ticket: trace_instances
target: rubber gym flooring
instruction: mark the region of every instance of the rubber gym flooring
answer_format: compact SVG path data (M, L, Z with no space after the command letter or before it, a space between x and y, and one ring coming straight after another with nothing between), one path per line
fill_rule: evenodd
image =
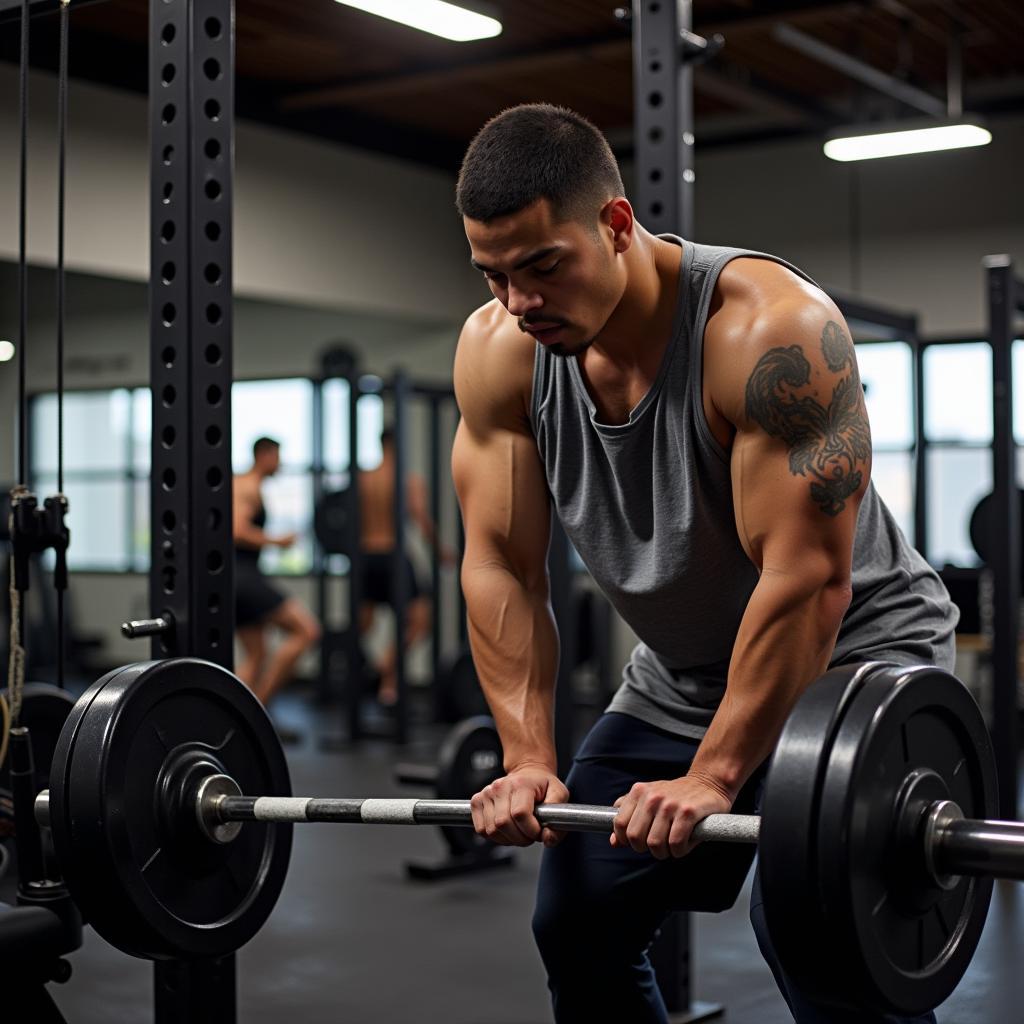
M239 955L239 1021L243 1024L343 1024L348 1021L378 1024L542 1024L550 1019L543 973L528 930L539 850L520 851L514 869L435 883L407 882L402 868L406 858L437 859L444 853L439 835L431 828L310 825L297 827L290 871L282 897L265 928ZM733 910L720 916L696 915L696 998L726 1004L726 1024L783 1024L791 1019L757 950L747 918L746 893ZM1024 886L1000 881L981 946L964 981L938 1014L940 1024L1024 1024ZM71 1024L131 1024L152 1021L151 965L120 954L87 930L85 945L72 958L74 974L69 984L50 987ZM277 712L282 720L305 731L307 740L288 749L295 793L303 795L414 795L391 781L394 747L378 741L341 754L319 752L312 736L334 726L325 716L318 720L306 702L286 694ZM402 760L430 753L426 745L403 752Z

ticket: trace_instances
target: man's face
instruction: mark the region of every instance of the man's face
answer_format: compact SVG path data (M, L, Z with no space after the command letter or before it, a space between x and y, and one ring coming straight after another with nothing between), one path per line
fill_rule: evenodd
M258 467L265 476L273 476L278 471L280 464L280 451L279 447L273 447L265 450L260 453L257 458Z
M520 212L486 223L464 218L464 226L471 250L471 262L485 277L492 293L518 322L519 328L558 356L572 356L584 351L601 331L621 298L625 285L624 269L618 264L611 237L596 216L593 225L555 219L550 202L542 198Z

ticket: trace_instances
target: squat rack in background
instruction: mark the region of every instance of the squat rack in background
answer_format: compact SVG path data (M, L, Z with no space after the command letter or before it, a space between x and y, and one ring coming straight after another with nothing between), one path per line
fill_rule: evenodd
M1013 421L1013 378L1012 355L1015 325L1024 310L1024 282L1016 276L1013 262L1008 255L988 256L984 261L987 291L988 333L992 351L993 415L993 520L990 525L993 554L990 566L993 577L992 718L991 727L995 749L1001 817L1016 819L1019 749L1018 695L1022 550L1016 438Z

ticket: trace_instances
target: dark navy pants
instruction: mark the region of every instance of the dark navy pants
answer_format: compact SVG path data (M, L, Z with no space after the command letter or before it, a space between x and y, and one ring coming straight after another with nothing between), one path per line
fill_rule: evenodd
M590 1024L597 1021L622 1021L631 1024L667 1024L667 1014L646 952L664 918L674 910L721 911L735 903L755 854L752 845L701 844L687 857L660 861L650 855L610 847L607 835L570 832L558 847L544 851L533 924L534 934L547 971L557 1024ZM572 802L609 805L626 793L634 782L678 778L686 773L698 746L696 741L680 738L624 714L610 713L601 717L581 746L567 781ZM798 1024L935 1024L934 1014L907 1018L848 1012L812 1004L782 972L767 932L756 877L751 898L750 916L760 949ZM733 806L736 813L754 813L759 805L764 772L752 778Z

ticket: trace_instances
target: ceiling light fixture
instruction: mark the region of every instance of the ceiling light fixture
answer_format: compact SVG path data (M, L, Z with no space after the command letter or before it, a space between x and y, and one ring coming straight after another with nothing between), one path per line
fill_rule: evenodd
M6 362L11 360L15 353L15 347L13 343L7 340L0 340L0 362Z
M945 122L925 121L908 121L839 130L831 133L824 145L824 155L834 160L845 162L973 147L989 144L992 139L991 133L983 126L980 118L970 116L952 121Z
M501 33L503 26L497 19L442 0L336 0L352 7L454 41L470 41L494 37Z

